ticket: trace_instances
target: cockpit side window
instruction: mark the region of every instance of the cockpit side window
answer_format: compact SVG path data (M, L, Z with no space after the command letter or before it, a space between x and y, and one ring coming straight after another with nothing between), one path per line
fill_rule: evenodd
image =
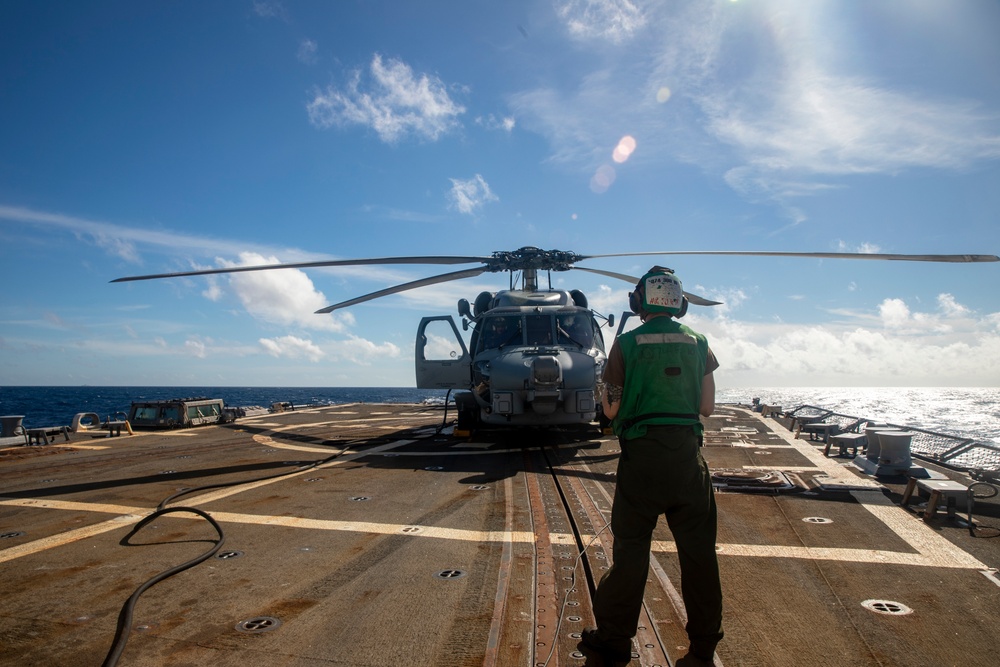
M558 344L577 345L587 349L593 347L594 335L592 318L581 313L558 314L556 318L557 327Z
M606 352L605 344L602 332L600 326L596 320L593 319L591 320L593 329L596 333L595 339L596 347L603 352Z

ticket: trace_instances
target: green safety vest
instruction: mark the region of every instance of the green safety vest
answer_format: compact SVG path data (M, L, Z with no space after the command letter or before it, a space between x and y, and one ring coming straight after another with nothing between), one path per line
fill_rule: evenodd
M671 318L657 317L618 338L626 369L622 399L618 413L612 424L616 435L630 439L646 436L646 426L657 424L694 425L700 435L703 431L699 416L702 383L707 362L708 344L706 337Z

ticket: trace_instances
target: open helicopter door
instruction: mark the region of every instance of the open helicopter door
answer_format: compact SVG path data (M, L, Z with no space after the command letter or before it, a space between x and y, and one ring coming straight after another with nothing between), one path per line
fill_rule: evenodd
M421 318L416 337L415 358L416 386L422 389L469 389L471 385L471 357L455 323L451 316L434 316Z

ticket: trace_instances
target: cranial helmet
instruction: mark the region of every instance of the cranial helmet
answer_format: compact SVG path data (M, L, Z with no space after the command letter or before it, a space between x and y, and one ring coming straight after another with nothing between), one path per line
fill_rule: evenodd
M654 265L639 281L635 290L629 294L629 304L632 311L637 314L650 313L666 313L674 317L680 318L686 313L688 302L684 295L681 281L674 273L672 269Z

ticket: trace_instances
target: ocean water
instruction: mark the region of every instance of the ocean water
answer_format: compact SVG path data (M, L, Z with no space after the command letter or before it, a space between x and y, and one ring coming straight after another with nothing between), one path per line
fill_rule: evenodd
M23 423L27 428L70 424L75 414L83 412L95 412L102 420L119 412L128 413L132 401L173 399L183 397L223 398L228 407L270 406L273 402L286 401L298 406L311 405L329 405L359 402L372 403L419 403L427 401L443 402L447 390L425 390L410 388L343 388L247 387L194 387L62 386L0 386L0 415L24 415Z
M717 393L718 403L749 403L758 396L763 404L780 405L786 410L804 404L825 408L838 413L974 439L985 444L1000 445L1000 388L956 388L952 387L932 388L881 387L853 388L836 387L832 388L762 388L720 389Z
M759 397L763 403L790 408L805 404L826 408L839 413L969 438L988 444L1000 445L1000 389L993 388L719 388L717 402L750 404L752 398ZM357 402L378 403L405 403L442 402L446 391L408 388L343 388L247 387L21 387L0 387L0 415L25 415L24 424L29 427L70 424L74 415L80 412L94 412L102 418L120 412L127 412L132 401L198 396L224 399L227 405L237 407L268 406L277 401L287 401L297 405L338 404Z

